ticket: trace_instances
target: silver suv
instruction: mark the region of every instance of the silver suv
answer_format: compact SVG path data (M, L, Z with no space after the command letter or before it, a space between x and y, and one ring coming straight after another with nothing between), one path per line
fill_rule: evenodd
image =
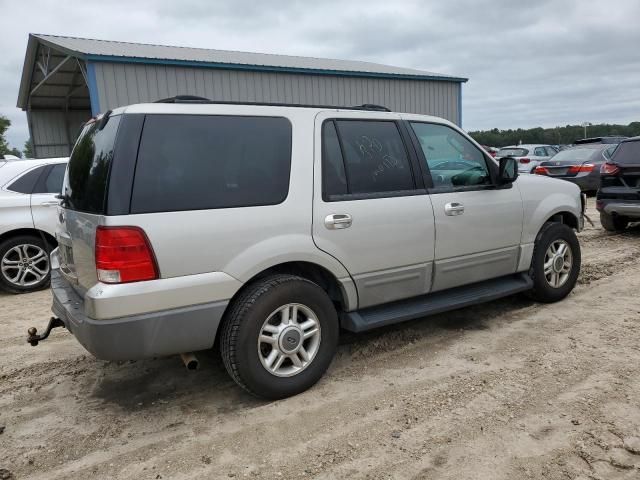
M580 267L580 248L575 233L583 224L583 204L578 187L567 182L536 176L518 177L516 163L511 157L498 163L458 127L440 118L390 112L371 106L352 108L176 102L121 107L86 125L72 153L64 185L57 237L60 245L53 255L53 326L64 324L90 352L101 359L135 359L211 349L217 339L227 371L240 386L261 397L282 398L308 389L323 375L336 351L340 329L359 332L524 291L543 303L561 300L573 289Z

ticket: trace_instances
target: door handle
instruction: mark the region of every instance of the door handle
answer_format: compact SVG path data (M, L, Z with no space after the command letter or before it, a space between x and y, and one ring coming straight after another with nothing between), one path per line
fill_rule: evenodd
M53 201L46 201L41 203L41 204L39 205L48 207L51 206L56 206L60 204L61 203L57 200Z
M333 214L326 216L324 221L326 229L344 229L350 227L352 224L352 217L348 214Z
M456 202L450 202L452 203L447 203L444 208L445 210L445 215L449 216L453 216L462 215L464 212L464 205L460 203Z

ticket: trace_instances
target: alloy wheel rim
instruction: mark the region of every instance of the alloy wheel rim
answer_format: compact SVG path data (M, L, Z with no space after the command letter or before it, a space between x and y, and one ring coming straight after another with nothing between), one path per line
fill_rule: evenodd
M554 288L560 288L567 282L571 273L573 265L573 256L571 248L565 240L556 240L549 245L546 252L544 262L544 273L547 283Z
M283 377L290 377L298 374L307 368L313 361L319 349L321 338L321 328L317 315L307 306L297 303L289 303L280 307L270 314L261 327L257 345L259 358L264 368L274 376Z
M5 253L0 262L0 270L4 278L9 282L14 285L22 287L28 287L36 285L42 281L49 273L49 259L44 249L36 245L30 244L21 244L13 247Z

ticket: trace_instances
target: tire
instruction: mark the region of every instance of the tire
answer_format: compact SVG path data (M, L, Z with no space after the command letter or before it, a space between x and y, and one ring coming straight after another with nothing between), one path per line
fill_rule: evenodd
M563 223L545 223L536 240L529 274L533 281L533 287L529 294L534 300L545 303L552 303L563 299L573 290L579 274L581 263L581 253L579 241L573 229ZM550 254L555 246L559 256L559 246L565 246L569 253L571 266L567 268L568 261L566 253L562 260L550 260L556 257ZM545 274L545 261L548 265ZM549 272L549 261L552 268Z
M612 232L620 232L625 230L629 223L629 221L623 217L616 216L610 215L604 212L600 212L600 220L601 224L605 230Z
M323 375L330 364L337 350L339 327L336 309L324 290L316 284L304 278L291 275L275 275L248 286L230 305L224 318L220 341L221 355L227 371L237 384L253 395L269 399L280 399L301 393L315 384ZM285 321L285 316L292 317L296 310L296 321L292 324ZM300 348L300 343L303 347L297 352L286 355L287 348ZM314 334L311 326L314 321L320 329ZM281 366L271 372L268 367L275 368L280 361ZM307 333L310 338L301 340ZM286 357L281 361L280 356ZM294 365L295 358L298 365Z
M49 286L50 280L50 272L49 245L45 244L40 237L29 235L21 235L4 240L0 245L0 288L6 292L15 294L26 293L42 289Z

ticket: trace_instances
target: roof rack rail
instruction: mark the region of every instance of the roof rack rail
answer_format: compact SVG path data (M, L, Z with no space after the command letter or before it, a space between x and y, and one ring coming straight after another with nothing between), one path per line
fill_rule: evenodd
M364 104L352 107L353 109L366 110L377 111L388 112L392 111L390 109L384 106L375 104L371 104L367 103L368 104Z
M208 99L204 97L190 95L178 95L176 96L158 100L153 103L215 103Z
M233 105L264 106L292 107L305 108L343 109L346 110L361 110L385 112L391 112L391 110L384 106L370 103L354 106L319 105L309 104L298 104L270 102L247 102L237 101L211 100L204 97L189 95L178 95L176 96L158 100L152 103L171 103L210 104Z
M578 145L595 143L608 144L616 144L629 137L625 136L612 135L610 136L605 136L588 138L578 139L574 141L574 145Z

